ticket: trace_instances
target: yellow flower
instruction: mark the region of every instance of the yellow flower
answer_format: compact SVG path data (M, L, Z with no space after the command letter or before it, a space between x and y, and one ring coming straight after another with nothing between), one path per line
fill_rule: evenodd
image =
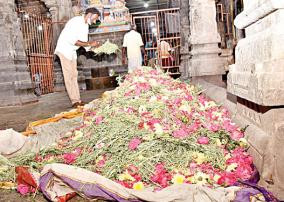
M162 111L158 109L154 109L152 112L154 116L159 116L161 112Z
M119 175L118 178L120 181L129 181L127 180L131 181L135 181L135 179L127 172L124 173Z
M173 184L183 184L185 179L185 177L184 176L180 174L177 174L173 176L172 181Z
M136 182L138 183L134 183L133 188L135 190L139 191L144 189L144 184L141 182Z
M89 121L84 121L84 123L86 126L90 126L91 124L91 122Z
M234 170L238 167L238 164L237 163L233 163L228 166L227 167L226 171L230 172Z
M244 148L248 147L248 143L246 139L244 138L240 138L239 141L240 146Z
M53 162L55 160L53 156L51 157L46 161L49 163Z
M206 156L202 153L196 152L198 153L196 153L193 155L194 159L198 165L199 165L207 161L207 160Z
M216 139L216 144L217 146L221 146L222 144L220 140L221 139Z

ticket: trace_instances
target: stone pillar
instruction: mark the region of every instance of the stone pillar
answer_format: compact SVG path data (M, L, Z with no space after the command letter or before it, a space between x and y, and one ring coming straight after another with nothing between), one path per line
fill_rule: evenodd
M181 7L180 7L181 1L184 1L182 0L170 0L169 3L170 7L173 8L183 8Z
M0 101L0 106L17 105L37 101L32 84L30 76L26 62L26 58L23 47L23 41L22 34L20 30L20 24L19 20L15 11L15 5L14 0L0 0L0 30L1 28L0 37Z
M192 46L191 53L192 57L190 61L189 70L190 75L193 80L197 80L201 78L208 81L218 85L222 85L222 77L221 75L225 73L224 67L225 61L218 56L221 52L221 48L218 48L218 44L221 40L217 29L215 0L189 0L190 10L189 17L190 15L190 31L191 33L190 38L191 48Z
M282 148L284 144L284 45L284 1L274 0L244 0L244 11L237 16L235 20L235 26L239 29L245 29L246 34L246 38L240 40L235 50L236 58L235 64L230 67L230 71L228 77L228 92L238 96L237 111L240 116L252 122L248 129L255 129L253 130L248 130L247 134L249 141L252 146L250 151L254 158L254 161L261 175L261 183L275 194L282 200L284 200L284 154Z
M185 80L188 79L189 79L189 62L190 56L189 45L190 47L189 41L190 31L189 12L189 0L180 0L180 4L181 26L181 51L180 49L181 61L180 65L181 79Z
M53 28L53 44L55 48L55 46L58 38L65 24L68 20L74 16L72 8L72 2L69 0L42 0L49 9L49 13L50 11L52 18L53 23L54 21Z
M70 18L74 16L73 14L72 7L72 2L68 0L42 0L49 9L50 14L51 14L53 25L53 42L52 40L53 49L55 49L59 36L66 23ZM65 86L63 76L62 69L60 64L59 59L56 55L55 57L54 68L54 74L55 78L54 79L55 89L54 89L56 92L65 90ZM82 78L79 74L79 76L81 82ZM85 90L85 86L81 88ZM85 83L82 84L85 85ZM80 70L79 73L80 75Z

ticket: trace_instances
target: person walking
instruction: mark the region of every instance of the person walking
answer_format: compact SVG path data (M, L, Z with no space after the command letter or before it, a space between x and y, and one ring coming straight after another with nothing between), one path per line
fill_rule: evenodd
M81 46L87 49L92 46L97 47L99 46L99 43L95 41L88 41L89 26L97 21L101 13L95 8L87 8L84 15L74 17L67 22L58 39L57 45L55 49L55 53L60 59L66 89L71 102L73 107L75 107L83 105L83 102L81 101L79 88L78 84L77 57L77 51Z
M136 31L136 25L133 25L132 23L130 32L126 33L123 40L123 53L122 51L123 57L123 64L125 64L126 63L125 58L125 52L127 52L128 66L128 73L130 73L134 71L137 68L141 66L142 66L142 52L146 57L145 53L144 44L142 39L141 34Z

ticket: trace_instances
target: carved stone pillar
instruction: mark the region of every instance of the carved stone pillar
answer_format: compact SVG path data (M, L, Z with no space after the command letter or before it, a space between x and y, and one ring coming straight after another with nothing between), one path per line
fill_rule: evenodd
M189 0L190 10L189 14L190 18L190 31L191 33L190 38L191 48L192 46L191 53L192 57L190 61L189 70L190 75L193 80L202 78L203 79L221 86L222 77L221 75L225 73L224 67L225 61L218 56L221 52L221 48L218 48L218 43L220 43L220 37L217 30L216 11L215 0Z
M274 0L244 0L244 11L237 16L235 20L236 27L240 29L245 29L246 34L246 38L240 40L235 50L236 58L235 64L230 67L230 71L228 77L228 91L237 96L239 101L237 105L238 114L251 122L251 127L256 129L247 133L249 141L252 146L250 151L254 158L255 163L261 175L261 185L265 186L278 196L282 200L284 200L284 175L283 171L284 165L284 154L282 149L284 142L284 48L283 44L284 40L284 1Z
M1 28L0 37L1 42L0 45L0 106L17 105L37 101L33 88L30 76L26 62L26 59L23 47L23 40L22 35L20 29L20 23L17 17L15 10L15 4L13 0L0 0L0 30Z
M181 52L180 50L181 58L180 70L181 74L181 79L185 80L189 78L189 61L190 57L189 46L190 46L189 41L190 31L189 12L189 0L181 0L180 2L180 6L181 24Z

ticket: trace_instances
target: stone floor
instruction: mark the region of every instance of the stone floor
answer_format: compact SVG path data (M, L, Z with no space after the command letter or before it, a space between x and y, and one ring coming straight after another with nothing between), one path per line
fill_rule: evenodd
M26 104L26 105L11 107L0 107L0 130L6 129L8 128L12 128L17 131L21 132L25 130L26 126L31 122L47 118L53 117L54 115L64 111L67 111L71 109L71 104L67 95L66 92L57 92L55 93L49 94L39 97L39 101L35 103ZM112 90L110 89L106 89L102 90L94 90L81 92L81 96L82 100L86 103L91 101L99 97L103 92L107 90Z
M0 188L0 202L48 202L48 200L40 193L34 196L35 195L26 196L22 196L14 190L1 190ZM86 202L90 201L79 196L75 196L75 197L68 201L69 202ZM96 200L96 202L106 202L108 201L102 200Z

